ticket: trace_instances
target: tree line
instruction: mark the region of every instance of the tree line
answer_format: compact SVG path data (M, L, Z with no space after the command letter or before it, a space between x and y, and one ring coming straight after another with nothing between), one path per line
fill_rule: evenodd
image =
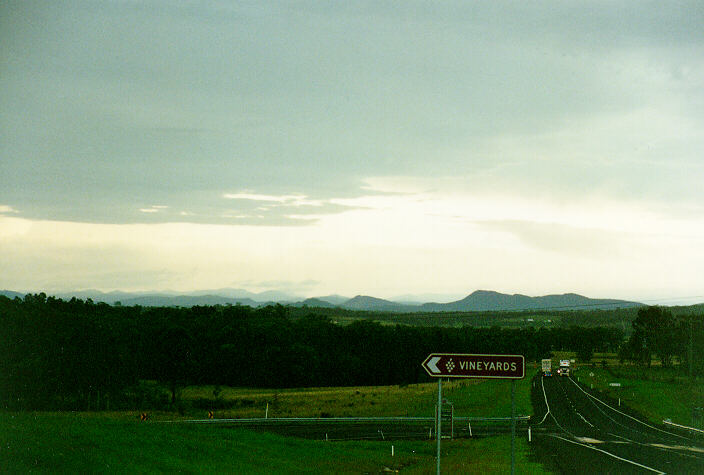
M355 310L339 308L314 308L316 314L327 315L332 319L347 322L357 320L372 319L380 322L394 324L398 323L416 326L437 326L452 327L469 325L473 327L485 327L500 326L505 328L542 327L564 328L573 326L586 327L618 327L630 335L631 323L637 316L638 307L603 309L587 308L578 310L552 309L534 309L515 311L500 310L496 311L468 311L400 313L396 312ZM293 318L309 314L312 308L304 306L290 306L289 311Z
M664 367L672 366L677 361L683 369L687 371L690 376L704 375L704 317L700 315L675 315L670 309L657 306L643 307L638 310L637 318L632 322L632 332L627 342L621 346L619 353L621 361L630 361L648 366L656 359Z
M430 380L420 365L429 353L440 352L523 354L527 361L548 357L553 350L576 350L580 359L589 360L593 351L616 352L624 341L623 331L617 328L595 327L546 328L532 329L419 327L383 324L367 320L340 325L310 309L309 313L292 318L287 307L278 305L255 309L247 306L211 306L187 308L122 307L73 299L66 301L47 296L42 293L13 299L0 298L0 406L11 409L59 409L132 408L146 404L174 404L180 387L196 384L278 388L293 387L409 384ZM143 381L156 381L170 389L169 400L150 400Z

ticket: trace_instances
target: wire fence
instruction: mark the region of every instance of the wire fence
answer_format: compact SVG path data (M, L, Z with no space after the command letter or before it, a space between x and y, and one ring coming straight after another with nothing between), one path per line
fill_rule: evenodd
M216 424L262 431L273 432L278 434L303 438L333 441L352 440L365 440L434 439L436 431L435 417L332 417L330 418L253 418L231 419L202 419L161 421L161 423L200 424ZM451 432L444 420L443 425L443 437L457 438L482 437L511 433L511 417L454 417ZM527 432L530 416L519 416L515 419L517 432Z

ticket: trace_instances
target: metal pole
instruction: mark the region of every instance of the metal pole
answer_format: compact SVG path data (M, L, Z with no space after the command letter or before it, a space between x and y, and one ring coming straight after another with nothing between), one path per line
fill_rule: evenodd
M511 381L511 475L515 475L515 384L516 382L514 378Z
M437 475L440 475L441 459L441 440L442 406L442 378L438 378L438 394L437 417L437 429L436 433L437 443L437 467L436 471Z

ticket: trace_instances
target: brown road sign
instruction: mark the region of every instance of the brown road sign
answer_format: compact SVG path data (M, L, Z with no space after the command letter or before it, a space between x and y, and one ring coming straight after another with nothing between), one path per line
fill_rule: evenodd
M510 379L522 379L525 375L525 364L523 355L502 355L439 353L433 353L428 356L422 364L423 367L430 376L437 377L460 378L487 378Z

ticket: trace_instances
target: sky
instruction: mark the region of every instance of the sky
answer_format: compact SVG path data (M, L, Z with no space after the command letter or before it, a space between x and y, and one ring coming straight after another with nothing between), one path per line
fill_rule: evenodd
M480 289L535 295L575 292L590 296L691 303L704 300L704 114L704 4L700 2L561 1L469 2L366 1L260 2L148 0L17 1L0 2L0 288L22 291L108 290L192 290L230 287L258 291L276 289L303 296L364 294L387 298L410 294L447 301Z

